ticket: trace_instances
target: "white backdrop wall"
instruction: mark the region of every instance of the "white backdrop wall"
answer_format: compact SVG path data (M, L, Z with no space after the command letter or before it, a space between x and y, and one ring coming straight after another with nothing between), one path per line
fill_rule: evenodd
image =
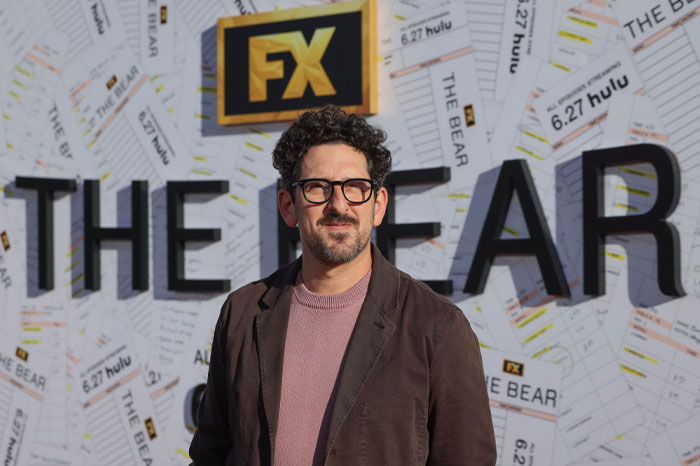
M369 120L386 130L396 170L450 166L451 182L397 189L397 222L441 222L441 235L427 240L399 240L396 265L420 279L451 279L455 290L450 297L467 315L482 345L501 464L692 464L700 453L700 316L698 302L700 175L700 4L683 0L500 0L488 1L378 0L380 113ZM220 242L189 244L186 253L186 277L230 279L232 290L277 269L276 173L271 166L271 151L285 124L221 127L216 124L216 18L312 4L314 0L107 1L14 0L0 4L0 227L4 242L0 250L0 456L6 465L185 464L194 424L191 407L206 379L213 327L226 294L167 291L166 180L229 180L228 194L186 197L185 227L221 228ZM605 251L607 293L593 298L582 293L581 156L582 151L647 142L672 149L681 168L681 199L670 219L679 232L684 297L671 299L657 290L655 241L649 234L609 238ZM535 258L497 258L483 294L470 296L461 293L502 161L515 158L526 159L573 296L569 300L547 296ZM101 251L101 290L85 290L83 235L83 183L85 179L100 179L102 226L128 227L131 223L131 180L149 181L149 290L139 293L131 288L131 249L128 243L106 242ZM76 179L77 192L56 194L54 203L55 287L49 291L38 288L37 192L16 187L16 176ZM651 164L606 170L605 199L606 215L635 215L653 206L659 181ZM502 238L524 238L528 235L516 195L508 214ZM521 377L503 373L503 357L525 365ZM471 105L475 124L466 124L463 107ZM168 8L166 24L156 21L163 5Z

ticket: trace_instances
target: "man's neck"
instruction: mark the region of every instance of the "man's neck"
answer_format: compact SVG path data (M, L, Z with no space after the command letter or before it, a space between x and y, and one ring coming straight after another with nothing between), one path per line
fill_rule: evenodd
M328 264L320 261L310 253L303 255L302 268L301 272L304 285L311 291L320 294L336 294L347 290L356 284L368 273L372 266L372 261L371 250L369 246L350 262L342 264Z

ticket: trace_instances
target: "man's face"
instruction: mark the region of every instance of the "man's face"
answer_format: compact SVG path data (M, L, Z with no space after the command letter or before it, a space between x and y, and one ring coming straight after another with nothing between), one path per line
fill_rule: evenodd
M330 200L323 204L309 203L304 197L300 186L293 188L294 203L285 203L286 197L280 194L280 207L283 216L290 226L298 224L304 252L309 252L321 261L328 264L341 264L353 260L357 255L368 247L372 228L381 224L386 204L386 190L382 187L376 199L374 195L366 203L349 203L344 197L340 186L335 186ZM314 145L302 158L299 179L322 178L332 181L342 181L352 178L370 178L365 157L363 153L344 143Z

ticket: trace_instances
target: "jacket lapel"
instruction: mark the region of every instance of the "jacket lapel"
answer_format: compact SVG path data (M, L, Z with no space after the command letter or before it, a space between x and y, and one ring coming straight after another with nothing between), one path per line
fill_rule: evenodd
M376 246L372 243L373 268L367 295L359 314L347 351L343 369L336 394L332 414L328 440L325 451L327 457L346 419L372 372L395 328L395 324L386 316L397 307L399 278L398 272L379 252Z
M274 459L275 437L278 423L281 392L281 386L284 351L290 308L292 288L296 276L300 267L300 259L282 270L280 276L271 286L259 302L262 312L256 316L255 320L261 389L263 404L268 426L271 450L270 457Z

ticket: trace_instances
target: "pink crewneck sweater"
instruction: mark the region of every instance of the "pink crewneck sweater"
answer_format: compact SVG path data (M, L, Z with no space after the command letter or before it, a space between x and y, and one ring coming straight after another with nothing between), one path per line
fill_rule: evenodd
M279 419L276 436L274 462L275 466L314 466L322 464L324 456L337 382L342 369L343 358L353 329L368 288L371 270L354 286L339 294L325 295L314 293L304 286L299 276L293 291L284 352Z

